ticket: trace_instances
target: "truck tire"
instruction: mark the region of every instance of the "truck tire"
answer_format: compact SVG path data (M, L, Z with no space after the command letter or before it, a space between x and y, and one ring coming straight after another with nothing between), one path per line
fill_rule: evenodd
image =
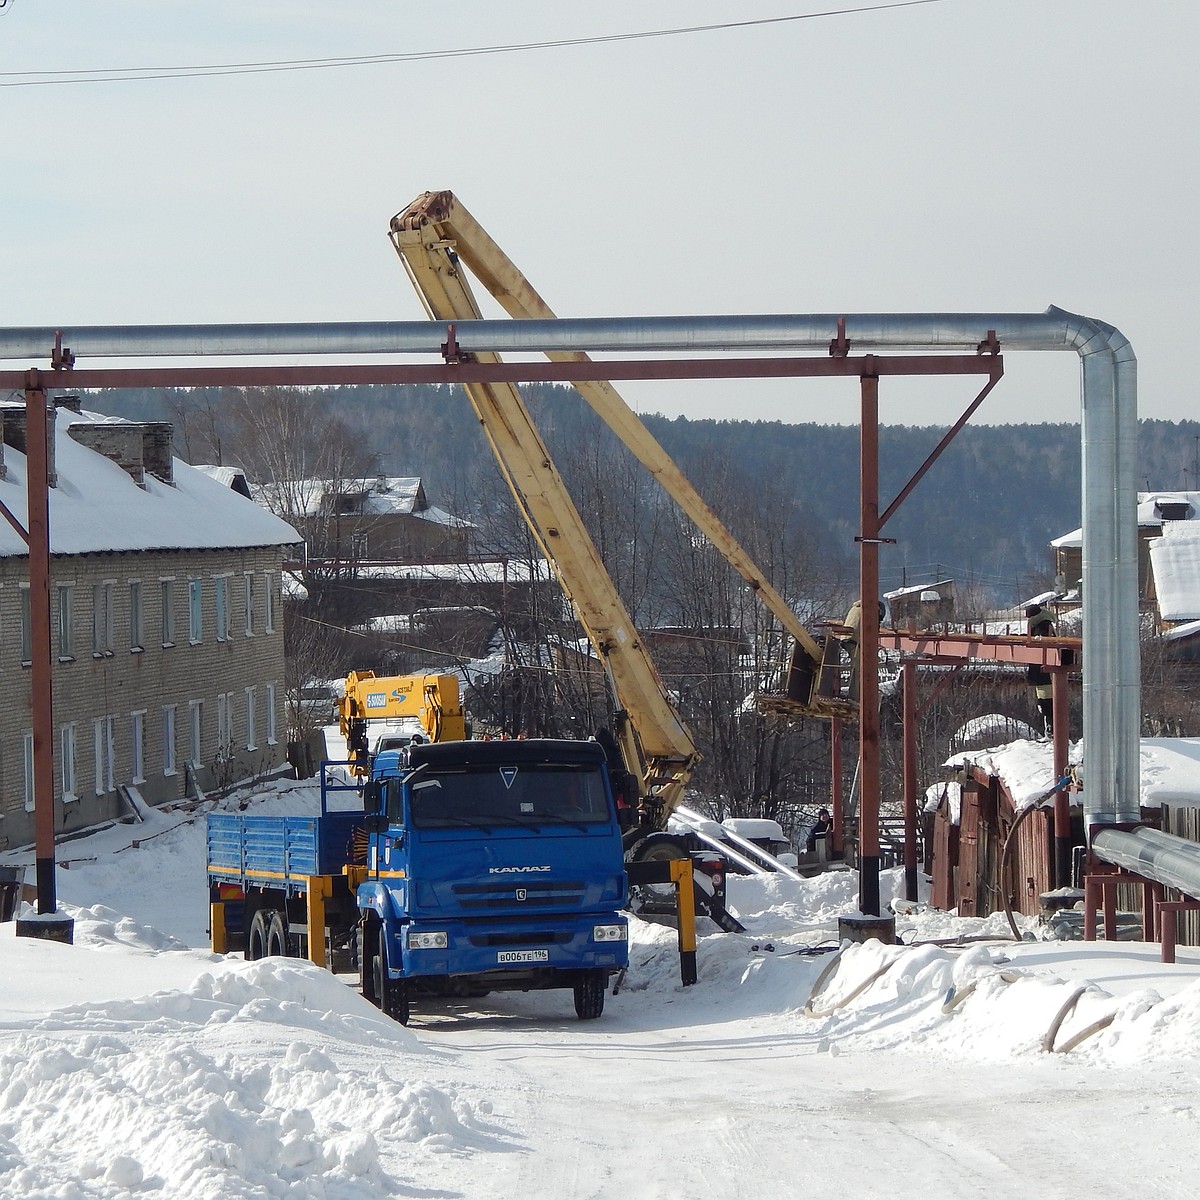
M385 928L381 925L379 931L379 948L373 959L374 989L378 1005L385 1014L403 1025L407 1025L410 1017L407 981L403 979L396 980L389 977L387 969L387 940Z
M590 970L582 974L580 981L574 987L574 1006L579 1019L587 1020L599 1018L603 1014L608 975L605 970Z
M377 994L375 988L375 960L377 956L379 940L377 923L370 923L360 920L356 930L356 956L358 961L360 990L364 998L369 1002L378 1006Z
M277 910L272 910L269 915L266 928L266 955L273 957L277 956L284 957L288 956L288 938L286 920L285 916Z
M254 912L246 937L246 946L244 954L246 961L259 961L267 955L268 936L268 926L271 910L265 909L259 909Z

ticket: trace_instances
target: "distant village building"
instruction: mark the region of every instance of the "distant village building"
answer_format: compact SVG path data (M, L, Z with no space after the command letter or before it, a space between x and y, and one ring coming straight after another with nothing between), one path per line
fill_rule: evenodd
M304 536L306 559L343 563L404 561L409 562L455 562L467 558L472 524L428 503L420 477L379 476L331 481L310 479L277 481L253 486L254 497L260 504L291 522Z
M283 724L284 659L280 585L285 548L299 539L295 530L222 482L172 457L170 422L133 423L79 411L76 403L58 400L49 425L55 828L64 833L128 813L138 798L155 805L276 768L286 760ZM33 840L33 738L30 689L31 642L28 553L23 540L7 522L0 522L0 627L10 631L0 663L6 703L0 716L0 848L27 844ZM0 406L3 420L0 502L22 526L27 520L24 404Z
M884 598L888 607L888 619L892 627L924 629L954 621L956 595L954 582L950 580L941 580L937 582L904 587L885 593Z

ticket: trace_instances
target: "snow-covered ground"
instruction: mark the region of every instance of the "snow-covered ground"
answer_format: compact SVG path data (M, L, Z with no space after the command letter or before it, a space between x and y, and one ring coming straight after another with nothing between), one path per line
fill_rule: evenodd
M836 945L837 915L855 909L857 876L844 870L806 881L732 878L729 895L747 934L702 933L698 985L680 987L673 930L635 921L630 971L598 1022L576 1022L568 992L499 995L476 1001L416 1007L408 1030L384 1019L342 979L295 960L244 961L207 952L202 811L153 812L144 825L120 825L60 848L59 894L76 919L74 946L14 938L14 925L0 925L0 1199L80 1200L103 1197L366 1199L377 1197L551 1198L734 1197L1193 1196L1200 1163L1200 953L1182 947L1178 966L1162 966L1152 945L1007 940L1004 918L964 919L898 905L903 946L869 943L834 954L807 951ZM318 802L312 785L280 782L223 802L263 812L308 811ZM1043 1048L1055 1017L1085 987L1048 1049ZM1111 1022L1072 1046L1080 1033L1111 1016Z

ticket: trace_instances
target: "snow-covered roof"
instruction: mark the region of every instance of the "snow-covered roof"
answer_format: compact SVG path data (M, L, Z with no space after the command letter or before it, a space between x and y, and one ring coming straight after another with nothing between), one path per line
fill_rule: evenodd
M92 413L75 414L60 408L55 424L55 466L58 484L48 492L51 553L61 555L113 551L184 550L290 545L302 539L288 524L206 474L177 458L173 460L174 487L146 473L144 488L107 456L77 443L68 431L75 424L135 424ZM25 455L6 443L4 449L5 478L0 481L0 500L22 525L27 525L27 463ZM0 557L25 557L28 547L7 522L0 522Z
M195 469L207 475L223 485L236 491L247 498L251 498L251 493L248 481L244 472L241 468L220 465L194 464Z
M1139 800L1142 807L1153 808L1165 803L1200 804L1200 737L1182 738L1142 738L1140 745L1140 775ZM1005 745L982 751L968 751L954 756L945 763L947 767L973 766L1001 780L1018 809L1041 801L1041 796L1054 782L1052 744L1048 741L1017 740ZM1080 763L1082 756L1082 741L1070 746L1069 762Z
M1200 492L1188 491L1156 491L1137 493L1137 523L1139 528L1159 528L1170 522L1190 522L1200 520ZM1082 546L1082 529L1079 528L1052 540L1050 545L1055 548L1078 548Z
M1164 621L1190 621L1200 619L1200 522L1180 521L1163 524L1163 536L1149 539L1149 552L1160 616Z
M453 528L470 528L472 523L428 504L420 477L378 477L336 480L307 479L279 481L253 485L252 492L258 503L275 511L289 511L297 517L312 516L336 510L355 516L408 516Z
M923 600L930 598L939 601L943 596L936 590L942 588L954 588L953 580L943 580L935 582L910 585L883 593L886 601L917 595ZM926 597L925 592L933 592L932 597Z
M391 580L478 583L522 583L551 581L553 576L549 563L542 559L532 563L511 558L510 560L481 560L459 563L405 564L364 563L356 564L353 577L360 580Z

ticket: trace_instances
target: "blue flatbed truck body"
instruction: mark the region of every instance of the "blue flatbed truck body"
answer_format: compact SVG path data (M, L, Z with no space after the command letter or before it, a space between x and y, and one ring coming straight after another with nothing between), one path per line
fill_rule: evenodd
M364 792L367 811L329 811L326 784L320 817L253 817L213 813L208 828L210 894L214 905L214 949L228 949L240 930L248 955L303 952L317 962L353 960L365 994L398 1019L407 1020L409 999L423 994L480 995L492 991L572 987L579 1017L599 1016L609 975L627 966L627 887L620 833L602 751L595 743L541 740L439 743L379 754Z

